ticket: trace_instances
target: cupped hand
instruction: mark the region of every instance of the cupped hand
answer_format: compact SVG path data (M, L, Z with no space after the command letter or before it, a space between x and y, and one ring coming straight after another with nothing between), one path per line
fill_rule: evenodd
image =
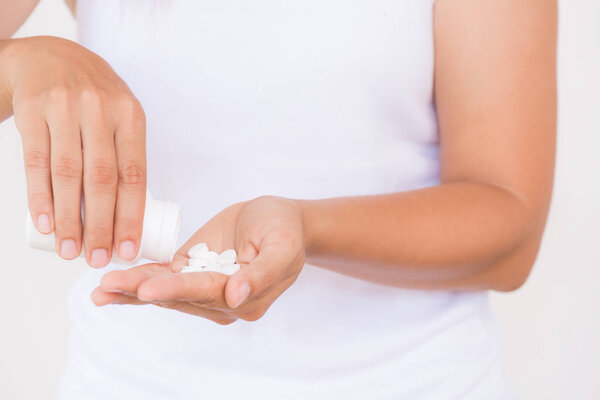
M191 237L178 251L170 265L146 264L129 269L109 272L103 278L100 285L91 295L96 305L119 304L152 304L207 318L220 324L228 324L239 319L253 321L262 317L274 301L295 282L304 264L305 256L302 212L293 200L274 197L261 197L251 201L236 204L226 209L214 217ZM197 243L207 243L210 249L219 252L233 247L237 252L240 270L231 277L217 272L178 273L188 260L187 251Z
M112 256L113 248L123 260L133 260L137 254L142 231L146 186L145 117L141 106L125 83L102 58L71 41L53 37L33 37L13 40L2 51L2 70L7 79L16 124L22 139L26 172L29 209L36 228L43 233L55 232L57 253L67 260L78 256L84 246L87 262L96 268L106 265ZM85 228L82 227L81 212L82 189L85 197Z

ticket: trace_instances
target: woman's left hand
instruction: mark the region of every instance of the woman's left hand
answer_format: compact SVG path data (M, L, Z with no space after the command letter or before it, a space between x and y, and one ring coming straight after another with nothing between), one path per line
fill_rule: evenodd
M130 269L109 272L103 278L100 285L91 295L95 305L118 304L152 304L207 318L224 326L240 318L251 322L262 317L273 302L294 283L304 265L305 255L303 224L301 210L293 200L275 197L261 197L250 201L232 205L214 217L193 235L177 253L170 265L148 264L137 266ZM240 270L231 277L217 272L178 273L188 260L187 252L193 245L205 242L211 250L219 252L233 247L237 252Z

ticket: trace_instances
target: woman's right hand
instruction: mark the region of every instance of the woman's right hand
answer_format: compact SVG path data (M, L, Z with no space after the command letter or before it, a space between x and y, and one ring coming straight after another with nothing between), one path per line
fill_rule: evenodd
M145 116L140 104L125 83L101 57L73 42L55 37L32 37L9 40L2 48L0 55L3 82L0 90L8 90L16 125L22 138L26 174L29 209L36 228L43 233L55 232L57 253L67 260L78 256L84 246L87 262L94 267L104 266L109 262L114 248L123 260L132 260L138 252L142 231L146 188ZM85 226L82 228L81 211L82 190L85 197Z

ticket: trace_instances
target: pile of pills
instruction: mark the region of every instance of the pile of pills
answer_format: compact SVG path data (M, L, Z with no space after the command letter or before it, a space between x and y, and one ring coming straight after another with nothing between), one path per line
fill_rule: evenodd
M240 265L237 262L237 252L233 249L224 250L221 254L209 250L208 246L203 242L192 247L188 252L189 260L188 265L183 267L180 273L201 272L207 272L209 271L222 273L226 275L233 275L240 269Z

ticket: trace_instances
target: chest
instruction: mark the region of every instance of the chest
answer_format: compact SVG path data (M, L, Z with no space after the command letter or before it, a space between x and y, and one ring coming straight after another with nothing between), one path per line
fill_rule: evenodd
M78 0L78 18L80 25L80 40L114 64L132 79L150 77L153 73L187 82L195 82L202 87L218 81L219 89L254 90L258 84L267 91L270 86L285 87L297 85L309 86L334 85L351 90L361 87L375 91L387 88L407 97L430 97L433 61L432 20L431 0L251 0Z
M108 60L141 100L148 115L150 132L180 132L170 138L174 148L186 147L198 153L202 141L209 140L216 146L237 146L241 150L253 146L287 148L292 154L299 149L314 152L318 146L325 154L345 146L353 149L374 141L384 146L392 140L431 143L437 139L431 111L433 68L432 1L428 0L133 0L79 0L77 8L81 42ZM163 149L171 145L156 138L155 147Z

